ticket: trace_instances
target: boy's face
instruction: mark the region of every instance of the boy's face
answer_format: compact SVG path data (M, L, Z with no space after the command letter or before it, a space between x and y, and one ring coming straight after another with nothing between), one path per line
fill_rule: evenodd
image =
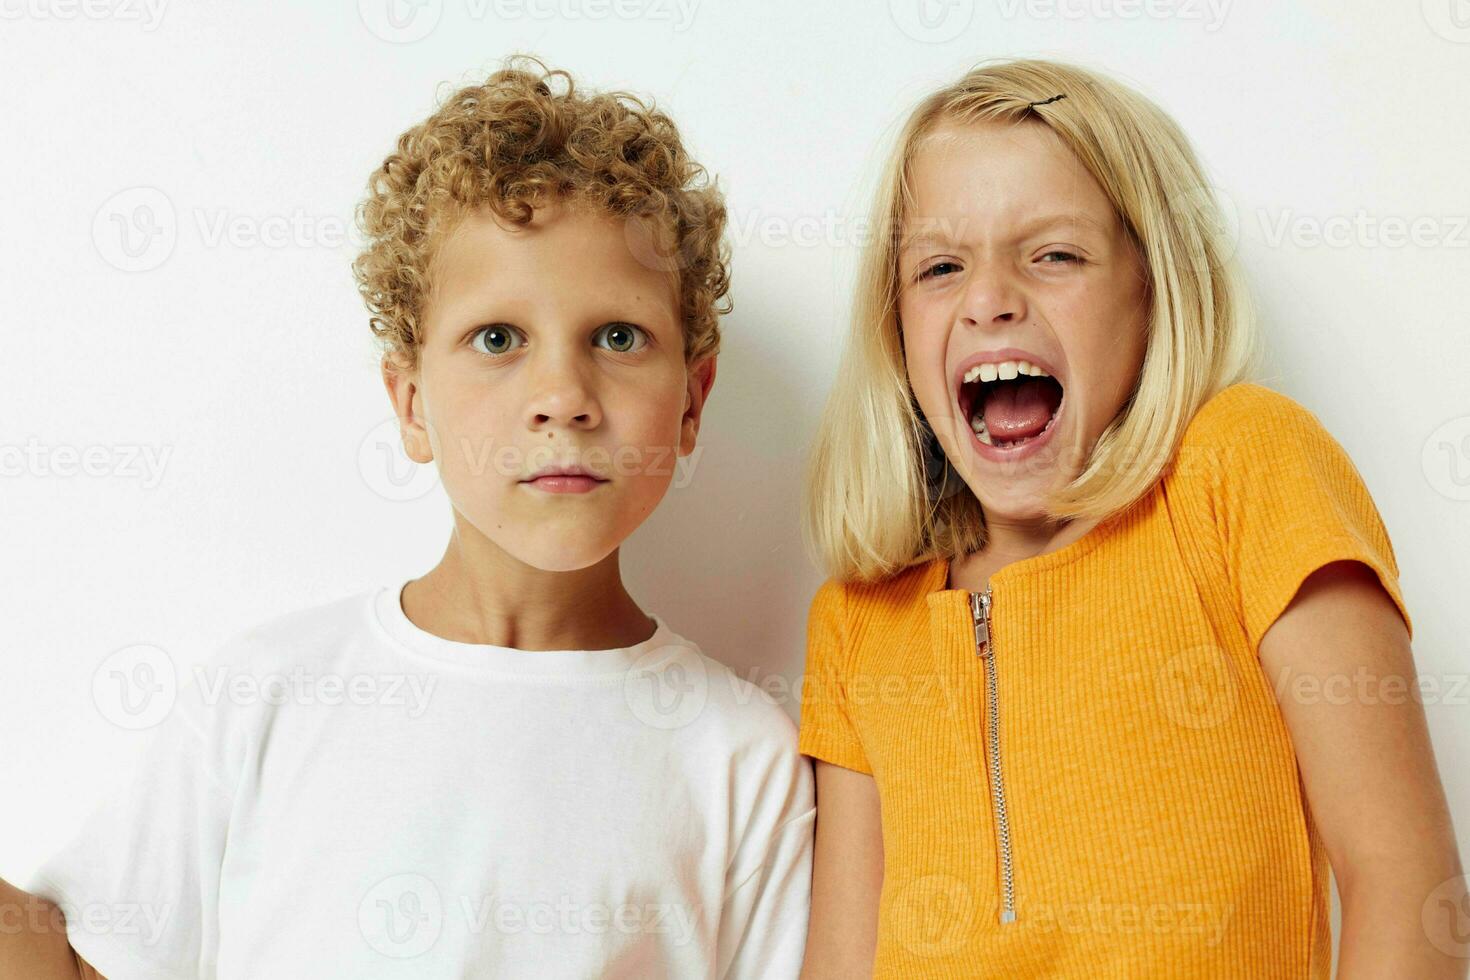
M1041 517L1041 498L1080 474L1098 437L1121 409L1137 379L1146 350L1148 288L1145 267L1102 188L1053 132L1038 122L942 127L917 149L911 168L913 199L898 260L899 310L910 384L943 449L988 513L1019 518ZM1052 378L1007 381L990 374L965 383L975 365L1009 360L1042 366Z
M458 534L477 534L515 560L549 572L587 568L609 555L650 515L669 487L677 457L691 454L716 366L712 357L686 368L677 286L669 273L639 262L625 221L557 201L536 210L533 222L523 227L500 223L487 208L466 217L440 244L432 266L432 291L422 318L419 370L399 375L385 362L384 375L411 459L435 462L456 514ZM553 468L576 468L584 476L536 477Z

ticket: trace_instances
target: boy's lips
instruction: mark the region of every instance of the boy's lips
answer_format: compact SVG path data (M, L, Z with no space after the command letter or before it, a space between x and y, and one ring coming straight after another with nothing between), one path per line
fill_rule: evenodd
M530 477L521 481L522 484L551 493L585 493L609 482L608 479L598 476L589 469L573 465L543 467Z

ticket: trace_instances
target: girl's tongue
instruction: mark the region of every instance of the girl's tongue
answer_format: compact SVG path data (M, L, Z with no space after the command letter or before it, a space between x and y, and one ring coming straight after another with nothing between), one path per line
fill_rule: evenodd
M1009 381L998 381L985 386L983 416L986 429L995 442L1005 442L1028 438L1043 431L1059 404L1059 388L1052 379L1040 377L1019 377Z

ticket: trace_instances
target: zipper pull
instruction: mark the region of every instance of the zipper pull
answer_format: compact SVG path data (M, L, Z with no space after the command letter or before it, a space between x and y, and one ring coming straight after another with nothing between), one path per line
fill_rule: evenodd
M991 600L991 592L988 587L983 594L972 592L970 596L970 605L974 627L976 654L983 659L991 655L990 640L989 615Z

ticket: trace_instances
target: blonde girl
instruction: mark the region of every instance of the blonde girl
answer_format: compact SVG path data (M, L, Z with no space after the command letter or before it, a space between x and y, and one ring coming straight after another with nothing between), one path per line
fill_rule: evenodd
M1460 862L1420 703L1330 683L1360 675L1414 687L1410 623L1388 534L1353 462L1309 410L1256 382L1258 331L1206 180L1186 137L1156 105L1108 77L1069 64L1024 60L983 64L923 101L906 121L883 177L847 348L812 454L805 529L829 577L811 605L800 748L817 760L818 815L812 913L804 977L1327 978L1330 969L1329 864L1343 908L1339 977L1463 977L1464 963L1432 925L1435 901L1463 900Z

